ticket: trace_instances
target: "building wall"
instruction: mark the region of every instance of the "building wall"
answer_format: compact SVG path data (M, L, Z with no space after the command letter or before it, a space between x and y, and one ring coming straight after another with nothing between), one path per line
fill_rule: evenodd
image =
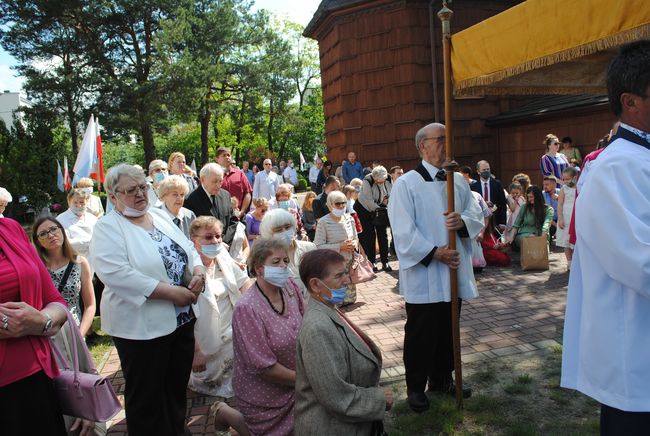
M13 112L21 106L28 106L28 102L21 97L20 93L6 91L0 94L0 118L4 122L6 127L10 130L13 125L15 117L23 122L23 116L22 112Z
M428 1L393 1L377 0L349 10L337 11L324 19L310 35L319 41L328 157L335 162L340 162L349 151L355 151L362 163L378 160L388 167L398 164L407 169L413 168L419 160L414 143L415 132L421 127L434 121L434 103L430 39ZM454 107L456 159L463 165L484 158L495 161L496 131L485 125L485 120L510 108L511 100L505 97L489 97L474 99L455 99ZM515 0L467 0L451 6L455 13L452 23L452 31L457 32L520 2ZM438 96L441 119L444 113L440 21L434 17Z
M523 172L529 175L533 184L541 184L542 176L539 167L539 162L546 149L543 143L546 134L553 133L561 139L566 136L572 137L574 145L578 147L583 157L588 153L596 149L596 144L611 128L615 120L607 105L588 109L554 114L529 121L522 121L496 126L498 141L498 159L500 170L499 176L506 186L515 174Z

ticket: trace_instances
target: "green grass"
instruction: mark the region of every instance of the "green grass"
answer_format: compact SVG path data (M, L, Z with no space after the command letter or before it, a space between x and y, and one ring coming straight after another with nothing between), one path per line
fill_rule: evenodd
M106 354L113 345L112 338L100 329L100 318L95 316L92 326L94 334L87 339L87 345L88 347L95 366L99 366L102 362Z

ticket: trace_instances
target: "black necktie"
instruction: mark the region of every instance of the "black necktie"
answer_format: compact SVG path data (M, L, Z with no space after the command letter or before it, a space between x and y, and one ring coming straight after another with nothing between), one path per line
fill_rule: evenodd
M216 201L216 197L214 196L210 196L212 204L215 209L217 208Z
M435 178L437 181L445 181L447 180L446 171L444 170L439 170L436 175Z
M176 217L177 218L173 218L174 225L175 223L177 227L181 228L181 221L180 219Z

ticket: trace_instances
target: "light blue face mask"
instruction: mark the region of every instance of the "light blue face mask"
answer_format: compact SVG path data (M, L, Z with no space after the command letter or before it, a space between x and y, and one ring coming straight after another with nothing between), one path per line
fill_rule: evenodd
M294 239L295 235L295 230L292 228L287 230L273 234L273 238L281 240L284 244L288 246L291 245Z
M322 295L321 296L323 299L333 304L334 305L338 305L343 303L347 292L347 286L341 287L343 288L333 289L329 288L322 280L320 280L323 285L331 292L331 297L326 297Z
M222 249L222 245L220 244L210 244L208 245L201 245L201 252L207 257L211 259L212 259L216 258L221 251Z
M279 203L278 204L281 209L288 210L290 206L290 201L288 200L284 201L279 201Z
M160 183L169 175L165 172L158 172L160 173L155 173L153 177L154 181L159 184Z

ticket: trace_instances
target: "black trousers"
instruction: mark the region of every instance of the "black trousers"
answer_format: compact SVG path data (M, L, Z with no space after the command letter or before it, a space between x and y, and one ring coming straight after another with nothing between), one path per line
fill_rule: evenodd
M631 436L640 436L650 434L650 412L627 412L602 404L601 405L600 428L600 434L603 436L616 436L620 435Z
M149 435L175 436L184 434L186 409L186 391L192 365L194 350L194 320L176 329L169 335L149 340L133 340L115 337L113 338L120 360L125 380L125 408L128 434L132 436Z
M44 372L40 371L35 374L0 388L0 434L16 436L41 435L65 436L66 432L63 417L54 388L52 380Z
M382 263L387 263L389 250L387 232L387 226L376 226L372 224L372 216L364 208L364 213L357 213L363 228L363 231L359 234L359 238L364 251L370 262L374 264L376 260L376 246L375 241L378 240L380 252L380 259Z
M411 392L424 392L428 378L435 386L444 386L451 381L454 367L452 334L451 327L451 302L439 302L426 304L416 304L406 303L407 320L405 326L403 358L405 364L407 389Z

